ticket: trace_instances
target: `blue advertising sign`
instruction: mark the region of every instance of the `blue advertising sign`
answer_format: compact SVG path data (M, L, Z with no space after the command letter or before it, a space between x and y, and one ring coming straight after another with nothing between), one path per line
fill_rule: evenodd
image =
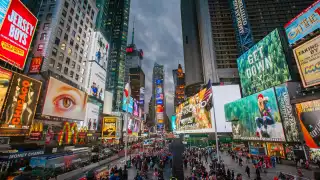
M162 79L157 79L156 81L156 85L162 84Z
M232 14L234 26L236 29L236 34L238 42L238 43L240 46L240 48L239 48L242 53L246 52L247 50L251 48L254 44L253 38L250 25L249 23L248 16L245 6L245 4L243 0L231 0L231 4Z
M159 94L163 93L162 92L162 88L161 87L157 87L156 89L156 93Z
M294 44L294 43L307 35L312 32L319 29L320 25L319 20L320 22L320 8L319 10L320 4L320 0L318 0L315 2L310 6L289 22L284 26L288 39L290 45Z
M157 125L157 130L162 130L164 128L164 124L160 123L158 124Z
M158 105L163 105L163 100L157 100L156 103Z
M164 99L164 98L163 94L157 94L156 96L156 100L162 99L160 100Z
M176 130L176 115L172 115L171 118L171 126L173 131Z
M133 108L134 100L131 96L130 98L130 100L129 104L127 104L127 99L125 98L123 98L122 105L122 110L126 112L127 112L127 109L129 113L132 113L133 112ZM128 109L127 107L128 106Z

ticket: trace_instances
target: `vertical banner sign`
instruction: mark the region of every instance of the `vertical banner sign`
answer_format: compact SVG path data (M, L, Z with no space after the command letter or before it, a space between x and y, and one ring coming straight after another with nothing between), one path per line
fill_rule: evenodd
M300 140L299 135L299 133L296 119L293 113L292 107L290 103L290 99L287 87L283 84L284 85L276 86L275 89L278 102L278 105L280 112L283 124L284 130L286 136L286 140L289 142L297 142Z
M20 129L27 129L27 131L32 124L35 112L35 109L37 105L39 94L41 90L41 82L23 75L15 73L12 80L9 92L4 111L4 115L1 121L1 128ZM24 134L20 134L21 136L26 135Z
M4 1L1 1L0 7L7 11L5 15L0 28L0 58L5 61L22 70L24 67L27 56L29 49L35 30L37 22L37 18L26 8L20 0L11 0L10 6L7 6L8 1L6 0L2 3Z
M302 132L307 146L310 148L319 148L320 146L320 118L319 120L320 114L320 100L313 100L315 101L310 101L298 104L296 104L296 110L299 120L301 127Z
M318 35L318 36L299 46L293 50L294 52L295 57L299 70L302 82L304 87L308 87L320 84L320 35Z
M35 73L40 73L43 60L43 58L41 57L33 57L31 61L30 68L29 67L29 72L30 74Z
M254 44L253 38L250 25L249 23L248 16L245 6L245 4L243 0L231 0L231 5L233 18L234 26L236 27L237 33L236 35L241 46L241 52L243 53L253 46Z
M104 138L115 138L116 136L116 122L117 118L115 117L104 117L103 119L102 136Z
M289 22L284 26L288 39L290 45L301 39L312 32L319 29L320 27L320 22L319 24L320 18L320 8L319 10L320 4L320 0L318 0L315 2L310 6Z
M3 107L6 96L10 83L10 81L12 77L13 73L7 70L0 68L0 81L1 79L0 84L0 112L2 108Z

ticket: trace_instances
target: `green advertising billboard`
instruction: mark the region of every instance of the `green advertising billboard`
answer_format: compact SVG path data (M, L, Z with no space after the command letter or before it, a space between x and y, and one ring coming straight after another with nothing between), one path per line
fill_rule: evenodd
M282 42L277 28L269 34L251 48L237 59L238 68L241 84L243 96L247 96L281 84L292 79L291 78Z
M278 141L285 141L285 138L281 121L279 110L275 93L273 88L271 88L255 94L254 94L230 103L226 104L224 108L225 110L225 116L227 121L232 121L232 125L233 139L250 140Z

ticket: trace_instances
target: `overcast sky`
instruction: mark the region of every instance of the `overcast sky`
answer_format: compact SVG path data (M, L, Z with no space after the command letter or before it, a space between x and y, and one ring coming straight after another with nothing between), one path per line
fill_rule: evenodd
M144 59L142 64L142 68L146 77L146 87L145 103L148 104L151 96L152 89L152 70L155 62L164 65L165 69L165 81L166 109L169 119L174 112L173 105L173 100L174 92L172 70L177 68L179 63L183 65L183 53L181 29L180 6L180 0L131 0L130 15L128 34L128 43L131 43L132 24L135 16L135 43L138 49L143 49L144 53Z

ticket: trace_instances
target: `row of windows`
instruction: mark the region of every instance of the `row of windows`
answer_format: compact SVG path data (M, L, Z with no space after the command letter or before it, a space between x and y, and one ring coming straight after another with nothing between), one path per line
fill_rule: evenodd
M55 68L57 72L62 72L63 69L63 73L71 78L76 79L74 80L81 82L79 83L83 83L84 82L84 78L78 74L73 71L74 70L69 70L69 67L64 67L64 69L62 63L57 62L56 64L56 61L52 58L50 58L50 60L49 67L51 68Z

